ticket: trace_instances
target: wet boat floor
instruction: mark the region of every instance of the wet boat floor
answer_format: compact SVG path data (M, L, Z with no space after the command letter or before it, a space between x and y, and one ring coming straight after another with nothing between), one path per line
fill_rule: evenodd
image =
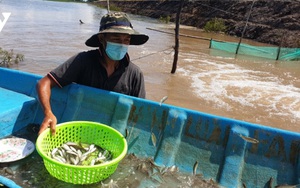
M7 163L0 163L0 175L10 179L20 186L26 188L61 187L68 188L85 187L89 188L104 187L112 187L117 188L126 187L130 188L145 187L181 187L210 188L219 187L213 180L204 180L201 174L193 175L179 172L176 167L160 167L155 165L152 159L148 158L141 159L132 154L127 154L125 158L120 162L116 171L108 178L98 183L87 185L76 185L64 182L53 177L49 174L45 167L42 159L39 155L36 150L32 154L25 158L15 162ZM24 129L11 136L25 138L35 143L39 126L35 124L31 124Z

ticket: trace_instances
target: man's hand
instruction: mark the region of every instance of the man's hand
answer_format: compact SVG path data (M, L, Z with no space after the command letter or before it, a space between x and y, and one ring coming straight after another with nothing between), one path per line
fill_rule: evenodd
M56 129L57 120L54 114L52 113L48 114L50 115L45 116L45 117L42 123L38 134L42 134L41 133L48 128L52 129L50 130L53 137L55 135Z
M51 92L51 88L52 88L57 85L56 84L54 80L49 77L51 76L46 76L39 80L39 81L36 87L39 98L39 100L43 109L45 115L44 119L42 123L38 134L40 134L45 130L48 128L50 128L53 136L55 135L57 120L55 116L52 112L50 102Z

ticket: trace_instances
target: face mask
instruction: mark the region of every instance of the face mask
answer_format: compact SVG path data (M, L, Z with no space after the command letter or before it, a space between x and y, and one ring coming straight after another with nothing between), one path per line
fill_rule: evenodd
M128 49L128 45L120 44L119 43L107 42L106 49L106 53L110 59L115 60L121 60L126 54Z

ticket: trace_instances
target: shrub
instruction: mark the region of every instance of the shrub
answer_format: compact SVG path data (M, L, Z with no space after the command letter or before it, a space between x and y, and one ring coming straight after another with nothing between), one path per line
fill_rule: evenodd
M14 54L14 53L12 49L10 51L4 50L0 47L0 67L10 67L10 65L14 64L12 63L18 64L19 62L24 60L24 55L20 54Z
M160 16L159 20L161 21L159 22L163 22L167 24L170 22L170 16L165 16L167 17Z
M223 20L218 18L215 18L211 20L206 23L204 27L204 30L208 32L224 32L226 31L226 27L224 22Z

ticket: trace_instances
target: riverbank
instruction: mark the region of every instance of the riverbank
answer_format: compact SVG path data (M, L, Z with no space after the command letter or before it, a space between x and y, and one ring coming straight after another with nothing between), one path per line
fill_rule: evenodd
M246 22L250 9L251 13L243 37L249 39L261 42L284 47L296 48L300 48L300 1L269 1L259 0L254 2L252 9L252 1L193 1L184 3L181 13L181 24L199 28L203 28L207 22L214 18L220 18L224 20L226 27L226 34L233 36L241 37L246 24ZM170 22L175 22L176 15L180 2L181 1L174 1L163 0L159 1L110 1L110 6L114 6L119 8L124 12L146 16L158 19L161 17L170 17ZM107 1L101 1L93 3L98 6L107 7Z

